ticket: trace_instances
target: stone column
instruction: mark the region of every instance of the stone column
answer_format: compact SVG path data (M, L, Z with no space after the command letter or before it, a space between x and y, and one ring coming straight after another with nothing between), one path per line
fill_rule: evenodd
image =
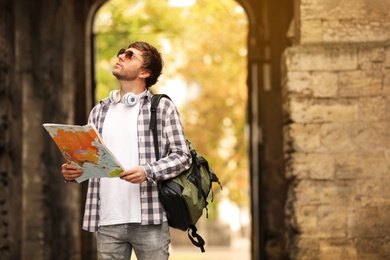
M291 259L385 259L389 252L387 235L390 231L390 191L386 188L390 182L388 174L389 162L389 118L390 58L390 11L390 2L386 0L367 1L363 0L328 1L296 0L294 46L285 51L283 59L284 138L286 169L286 176L288 180L288 196L286 205L288 249Z

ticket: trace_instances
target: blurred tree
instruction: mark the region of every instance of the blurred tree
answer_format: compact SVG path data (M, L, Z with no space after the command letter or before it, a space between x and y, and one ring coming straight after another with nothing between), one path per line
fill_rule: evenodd
M170 7L168 1L154 0L136 0L129 2L125 0L111 0L99 10L94 26L95 38L97 89L96 96L98 100L107 96L110 91L119 87L117 81L110 73L117 59L116 54L119 49L126 47L129 43L140 40L149 42L161 51L165 62L164 73L159 83L151 89L156 92L163 92L181 99L179 107L187 137L192 141L198 151L208 159L212 167L219 177L231 200L241 208L249 206L248 162L247 149L246 120L247 89L246 80L247 75L246 46L248 23L244 10L233 0L220 0L216 1L198 0L195 5L188 7ZM209 206L215 206L214 202Z

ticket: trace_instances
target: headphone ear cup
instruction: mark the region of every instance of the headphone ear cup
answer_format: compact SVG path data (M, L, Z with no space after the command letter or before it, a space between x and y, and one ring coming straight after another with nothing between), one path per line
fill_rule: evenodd
M120 92L119 90L114 90L110 92L109 97L110 100L115 103L119 103L121 101Z
M136 95L135 94L130 92L131 93L126 93L123 97L123 103L127 105L128 106L133 106L137 103L138 99Z

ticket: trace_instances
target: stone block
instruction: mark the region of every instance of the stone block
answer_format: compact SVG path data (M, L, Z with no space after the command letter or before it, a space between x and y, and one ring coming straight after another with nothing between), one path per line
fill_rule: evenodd
M320 184L314 181L306 180L302 180L298 182L297 182L296 186L294 189L294 193L295 199L294 203L295 207L304 206L317 206L321 205L320 196L319 192L316 187L323 185L321 184L325 182L320 182Z
M320 142L320 134L321 124L309 124L305 125L301 124L293 124L288 126L284 129L286 144L289 146L284 148L287 150L291 149L297 152L314 152L324 150Z
M335 165L335 158L331 155L327 154L309 153L293 153L287 165L287 172L299 179L307 178L320 180L323 179L331 179L334 177Z
M364 70L373 68L372 67L373 62L374 64L378 64L378 62L381 67L386 57L385 52L385 48L383 47L363 46L359 48L358 55L358 60L359 68Z
M352 19L365 18L365 9L366 7L365 0L345 0L341 1L335 0L301 0L301 19L304 20L320 19L324 20L335 19Z
M387 23L385 20L376 22L373 22L363 18L364 19L339 19L327 20L323 21L323 29L324 33L323 38L325 43L349 43L372 42L382 42L388 40L390 36Z
M385 176L377 178L365 179L361 179L356 181L356 206L371 206L373 207L390 206L390 189L387 188L390 186L390 180ZM375 173L372 174L375 175Z
M336 73L328 72L313 72L312 75L312 83L311 87L313 92L313 96L316 97L326 98L327 97L333 97L337 96L338 90L338 76Z
M336 239L322 239L320 242L320 253L319 258L320 260L339 259L347 260L350 259L358 259L358 254L357 249L354 244L350 241L346 239L340 239L334 238Z
M327 20L323 21L323 36L324 42L338 42L336 43L345 42L359 42L362 38L366 38L365 31L361 29L361 27L354 24L355 20L337 20L331 19L333 20Z
M351 152L357 149L357 148L352 137L352 132L353 130L352 123L328 123L321 125L320 133L320 143L323 150L336 152L340 153Z
M365 7L364 9L365 13L365 17L367 20L374 21L387 21L390 17L390 12L389 14L390 6L390 2L386 0L371 0L369 1L365 0L364 3L365 3Z
M307 72L295 71L291 71L286 73L286 83L283 85L285 86L285 90L289 93L297 93L307 95L311 95L312 93L311 87L312 81L312 77L311 73Z
M387 236L390 232L390 206L381 206L379 207L367 207L355 208L349 212L348 217L348 236L352 238L382 238Z
M298 98L290 98L290 116L293 122L300 123L313 123L330 122L334 122L353 121L358 119L358 105L349 100L316 99Z
M311 43L320 43L324 41L323 25L322 21L317 19L312 19L314 20L303 20L301 23L301 33L300 37L301 43L306 43L304 44Z
M325 71L329 72L334 71L348 71L358 69L357 48L349 46L318 46L314 45L312 46L297 46L289 48L284 53L285 57L286 67L287 71Z
M291 259L309 260L318 259L319 251L319 239L307 238L298 237L300 238L296 238L294 242L295 242L296 248L295 248L291 250L290 251L292 255Z
M341 207L346 207L350 205L353 201L355 194L355 181L328 181L321 185L317 185L317 190L319 199L322 205L330 205L338 207L343 206Z
M334 172L335 178L344 179L354 179L383 177L387 174L388 168L386 157L383 152L378 151L376 152L353 153L341 154L335 157L335 174Z
M322 148L335 152L344 152L361 151L361 149L375 149L373 150L387 149L389 140L388 127L388 122L352 122L350 123L334 123L324 124L321 126L320 143Z
M347 223L348 207L339 207L332 205L325 205L319 207L317 212L318 220L318 228L319 236L323 238L327 238L346 237L347 235Z
M303 206L299 206L295 207L295 212L294 210L296 221L296 227L299 231L300 232L302 237L318 237L318 221L317 216L318 206L309 206L301 205Z
M354 145L360 149L358 150L383 150L388 149L389 145L389 122L379 121L381 122L356 122L350 125L347 130L350 134L351 140L353 140Z
M293 71L287 73L285 88L285 91L291 93L323 98L330 97L336 97L338 90L338 78L337 73L327 72L303 72Z
M358 254L358 258L355 259L387 259L390 254L390 239L388 236L383 238L379 238L379 237L374 239L370 238L355 238L353 241Z
M346 97L373 96L382 95L382 74L366 72L367 71L354 70L356 71L348 71L339 73L339 79L338 84L339 96Z
M307 180L303 180L298 182L294 190L295 192L295 206L312 206L331 205L337 207L345 207L353 203L355 194L355 181L329 181Z
M359 120L364 121L387 121L390 119L388 111L389 107L389 101L387 100L383 97L377 97L371 98L367 97L369 98L359 98L358 105L358 110Z

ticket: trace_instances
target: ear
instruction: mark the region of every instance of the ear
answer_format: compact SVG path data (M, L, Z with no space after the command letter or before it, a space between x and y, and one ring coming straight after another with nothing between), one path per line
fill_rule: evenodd
M144 78L144 79L149 77L150 75L150 74L149 70L143 69L142 69L139 75L140 78Z

